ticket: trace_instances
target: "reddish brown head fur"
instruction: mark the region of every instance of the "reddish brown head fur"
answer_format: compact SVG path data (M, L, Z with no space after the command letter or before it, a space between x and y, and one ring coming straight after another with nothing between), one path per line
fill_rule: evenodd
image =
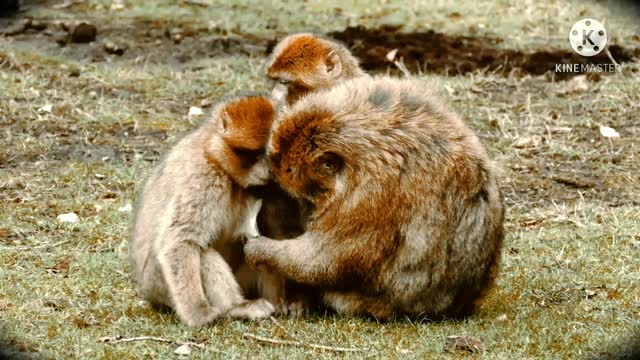
M207 144L205 155L210 163L216 167L222 169L237 183L244 187L263 183L269 176L267 163L264 156L265 148L271 129L275 114L273 103L268 98L261 96L248 96L234 99L220 105L210 121L208 130L205 140Z
M302 34L291 39L285 47L275 54L274 60L267 70L267 76L276 77L278 73L287 72L291 74L310 73L315 72L316 66L328 56L332 49L327 43L309 34Z
M333 120L333 114L325 110L315 109L310 109L306 111L300 112L289 118L284 126L280 127L272 140L272 144L269 154L269 159L272 171L279 181L281 185L295 196L306 198L311 201L315 201L322 194L333 191L332 181L335 174L342 167L342 159L337 155L333 146L328 140L330 134L337 130Z
M275 114L275 110L270 100L264 97L258 96L253 96L239 99L228 104L221 110L221 115L223 119L225 132L223 136L226 143L231 147L250 150L259 150L263 149L267 141L274 118Z

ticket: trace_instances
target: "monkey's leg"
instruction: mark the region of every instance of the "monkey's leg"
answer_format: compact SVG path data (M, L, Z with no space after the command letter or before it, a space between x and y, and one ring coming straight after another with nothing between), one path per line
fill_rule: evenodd
M229 265L219 253L213 249L209 249L202 255L202 276L205 293L210 304L217 309L224 313L223 316L235 318L245 318L253 320L265 318L271 315L274 311L273 305L268 301L261 299L246 301L242 294L240 286L232 270Z
M161 267L157 260L154 256L149 256L144 259L144 263L141 267L139 278L140 285L140 289L144 297L155 307L171 307L172 303L165 279L163 276Z
M285 293L285 281L283 277L277 274L270 272L261 271L257 273L258 281L258 292L262 298L266 299L274 305L280 305L284 301Z
M269 270L300 283L315 286L326 287L336 283L343 276L337 264L341 264L338 255L342 257L349 254L340 254L336 250L321 249L321 239L313 239L308 232L296 238L288 240L274 240L264 237L256 237L248 239L244 249L247 262L255 268L265 267Z
M372 316L377 319L382 321L389 320L394 314L394 309L386 298L366 295L355 292L324 292L323 297L323 302L334 309L339 313L354 316Z
M274 313L275 309L273 305L268 301L262 298L259 299L246 301L243 303L230 309L225 315L232 318L243 318L253 320L257 320L266 318L270 316Z
M202 248L193 242L187 241L176 241L172 238L173 242L164 242L169 245L159 253L159 259L173 302L174 308L179 318L188 325L197 327L208 323L220 316L221 311L209 305L203 287L201 276L201 256Z
M204 288L205 294L210 304L222 312L224 312L244 302L244 298L240 287L229 265L221 255L216 251L212 249L207 249L202 255L202 264L201 268L202 284Z

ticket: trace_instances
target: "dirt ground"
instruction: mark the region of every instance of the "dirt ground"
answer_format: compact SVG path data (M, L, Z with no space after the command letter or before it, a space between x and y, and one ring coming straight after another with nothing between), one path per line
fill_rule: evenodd
M272 323L221 322L208 329L192 330L180 324L173 315L154 312L137 296L126 261L127 227L137 188L150 168L175 140L202 120L187 113L192 106L208 109L220 95L247 90L266 91L270 85L261 74L261 63L282 35L317 25L310 18L285 27L279 6L266 11L263 28L254 31L249 25L208 20L208 14L218 7L202 2L159 3L157 11L140 2L83 1L51 2L27 3L21 12L0 19L0 240L0 328L10 349L48 357L169 357L181 341L201 344L204 350L192 346L192 357L255 357L255 350L268 357L329 357L337 354L304 346L282 347L256 344L242 335L254 333L269 337L287 337ZM322 33L346 43L368 72L402 74L386 57L393 49L412 74L432 85L482 138L500 168L507 209L507 237L498 287L476 316L461 322L415 324L404 320L390 324L330 316L280 320L290 330L311 342L358 347L368 356L451 357L467 354L446 350L445 337L462 333L481 338L487 351L475 355L500 358L527 357L612 357L637 338L640 299L638 258L640 254L640 146L637 141L640 130L640 32L634 29L609 46L611 55L624 69L619 74L559 74L552 71L557 63L612 63L605 53L589 59L574 54L569 47L539 46L525 50L513 47L507 34L484 34L471 31L443 32L360 20ZM322 4L340 18L364 10ZM113 342L117 338L138 336L157 336L165 341ZM229 18L246 16L247 4L223 9ZM89 24L88 43L73 31L80 20ZM75 224L61 224L56 217L73 211L81 220ZM444 13L443 22L465 21L462 10ZM603 125L615 129L620 137L608 138L600 134ZM192 19L169 15L191 13Z

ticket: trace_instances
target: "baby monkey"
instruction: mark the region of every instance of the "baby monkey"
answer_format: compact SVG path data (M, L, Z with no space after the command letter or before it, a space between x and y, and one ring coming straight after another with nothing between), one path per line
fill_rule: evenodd
M257 235L254 223L261 201L249 193L247 187L265 184L270 176L264 153L265 146L275 114L272 101L259 95L233 98L217 105L209 119L199 128L181 140L152 172L144 186L134 220L133 237L130 243L130 260L143 295L155 306L167 306L174 309L181 321L195 327L204 325L222 317L258 319L273 314L274 306L265 299L246 301L233 271L244 268L241 239L246 233Z
M266 65L266 76L277 82L273 90L272 96L276 102L285 102L289 106L306 94L316 90L329 88L341 81L366 75L359 66L358 61L345 46L335 41L308 33L300 33L286 37L276 45Z

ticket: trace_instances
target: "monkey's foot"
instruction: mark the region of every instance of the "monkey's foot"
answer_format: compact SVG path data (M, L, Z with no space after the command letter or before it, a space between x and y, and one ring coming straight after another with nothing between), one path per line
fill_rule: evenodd
M227 316L233 318L244 318L252 320L257 320L266 318L270 316L275 312L275 308L270 302L266 300L261 298L259 299L247 301L231 309L227 312Z
M191 309L184 310L178 312L178 317L186 324L192 327L201 327L210 323L211 323L221 316L221 312L215 308L210 306L207 303L206 305L202 304Z
M292 317L297 318L295 317L300 317L306 314L308 310L307 306L306 301L302 300L297 300L293 301L283 301L278 307L277 313L285 316Z

